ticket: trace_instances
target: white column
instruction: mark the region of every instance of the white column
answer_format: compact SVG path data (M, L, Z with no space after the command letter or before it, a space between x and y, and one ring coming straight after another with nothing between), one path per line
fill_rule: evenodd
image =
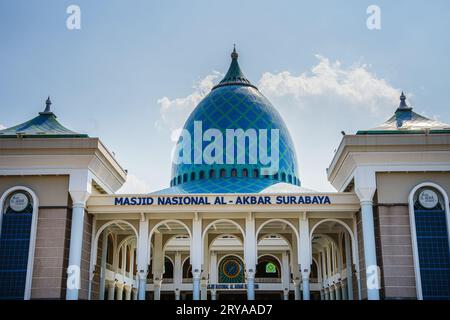
M84 185L84 189L78 190L71 190L69 185L69 192L73 202L72 209L71 231L70 240L69 259L67 273L68 272L66 298L68 300L78 300L78 295L81 283L80 279L81 269L81 260L83 239L84 219L86 202L90 194L90 190L88 185ZM70 180L79 178L71 176Z
M342 249L341 247L337 247L336 250L337 258L338 276L338 280L337 278L338 283L336 285L336 296L337 300L342 300L342 284L341 286L343 276L342 273L342 267L343 263L342 258Z
M346 285L347 293L347 297L349 300L353 300L353 268L352 261L351 246L349 233L345 232L344 235L345 250L346 262L346 266L347 286Z
M301 289L300 291L301 279L299 269L298 246L297 242L297 238L294 236L292 239L293 244L291 254L292 254L291 261L291 265L293 277L294 287L294 299L297 300L301 300Z
M154 300L160 300L161 291L162 279L156 277L156 278L153 279L153 289L154 287L153 296Z
M126 272L126 266L127 246L125 242L122 247L122 263L121 261L122 269L122 275L125 280Z
M324 288L325 301L326 300L330 300L330 293L329 286L328 288Z
M310 269L312 257L311 256L311 243L309 231L309 225L308 218L306 212L301 214L299 221L299 232L300 242L299 247L300 267L302 278L303 300L310 300Z
M201 282L201 291L200 289L201 300L207 300L207 281L206 279L202 279Z
M108 300L115 300L115 282L113 281L108 281L107 286L108 284Z
M253 213L249 213L246 218L245 227L245 231L246 237L244 245L244 254L246 271L247 281L247 300L254 300L255 298L254 278L256 265L256 240L255 221Z
M137 273L139 281L138 286L138 300L145 300L147 282L148 266L149 257L148 256L150 245L148 236L149 236L148 230L149 226L148 227L149 222L143 213L139 223L138 247L137 248L137 267L138 271Z
M341 282L342 299L343 300L348 300L348 294L347 285L346 283L347 279Z
M106 264L107 252L108 236L109 228L107 228L103 230L102 239L102 247L101 266L100 273L99 294L99 300L105 300L105 291L106 271Z
M288 252L282 252L282 271L283 269L282 278L284 296L284 300L288 300L289 299L290 285L290 272L289 259Z
M182 280L182 274L181 257L181 253L177 251L175 254L174 269L174 281L175 295L175 299L179 301L180 296L180 292Z
M125 300L131 300L131 287L127 285L124 287L125 293Z
M379 275L376 254L373 212L373 198L376 188L376 180L374 171L364 168L358 168L355 172L355 191L360 201L363 239L366 275L367 295L368 300L379 300Z
M328 279L329 275L328 274L328 270L326 261L325 256L325 251L322 251L318 254L320 254L322 267L322 271L323 277L322 276L323 282L322 286L323 284L324 298L325 300L329 300L329 292L327 288L329 283Z
M134 278L134 262L136 258L135 255L135 244L130 247L130 264L129 268L130 272L130 278Z
M342 300L341 293L341 287L340 283L337 283L334 285L335 289L335 294L336 300Z
M163 238L161 232L155 232L154 237L153 249L152 262L153 284L154 292L154 300L160 300L160 292L162 280L163 270L164 259L163 252Z
M116 300L123 300L123 292L124 284L121 283L117 283L116 286Z
M202 222L201 218L197 212L195 214L193 221L192 240L190 253L191 253L190 257L190 261L192 266L193 282L193 300L200 300L200 284L202 269L201 271L202 257Z
M138 290L136 288L132 288L132 300L138 300Z
M217 276L218 278L217 271L217 254L215 251L211 251L210 256L210 269L209 267L210 275L210 284L215 285L217 284ZM211 289L211 300L216 300L216 289Z
M335 298L335 294L334 285L330 285L329 288L329 292L330 300L336 300Z

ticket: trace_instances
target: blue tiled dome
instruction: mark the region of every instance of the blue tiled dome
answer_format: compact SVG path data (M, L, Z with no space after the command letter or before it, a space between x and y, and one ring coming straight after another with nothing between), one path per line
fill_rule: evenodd
M282 181L296 185L301 185L297 173L297 163L293 143L287 128L281 116L268 100L260 93L258 89L247 80L239 68L235 49L232 54L232 62L228 71L223 80L217 85L212 90L198 105L191 114L184 125L184 129L188 130L192 137L194 136L194 121L201 121L203 132L211 128L220 130L225 138L225 129L268 129L268 144L270 153L270 129L279 129L279 171L275 174L266 176L259 174L263 166L259 161L255 164L237 164L237 159L235 158L234 164L172 164L172 171L171 188L176 193L234 193L238 192L257 193L271 185ZM194 158L194 143L192 142L191 154ZM246 147L246 159L248 159L249 148ZM203 142L203 149L209 142Z

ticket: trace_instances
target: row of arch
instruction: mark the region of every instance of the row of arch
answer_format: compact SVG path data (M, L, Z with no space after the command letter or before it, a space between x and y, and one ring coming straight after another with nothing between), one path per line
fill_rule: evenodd
M281 262L278 257L274 255L265 253L259 256L258 261L257 268L255 276L257 278L281 278ZM174 279L174 271L175 263L172 258L166 255L164 258L164 269L163 278ZM182 264L182 279L188 279L192 278L191 266L190 261L190 257L188 256L183 259ZM219 272L222 263L231 257L238 259L243 267L243 257L239 255L231 253L223 256L218 260L217 265ZM272 271L269 271L269 267L267 265L273 266ZM152 274L149 272L148 278L152 278Z
M6 199L14 193L19 191L26 192L29 196L32 202L31 211L31 217L29 245L29 249L27 253L27 266L25 276L24 287L22 291L25 299L29 298L31 286L36 232L39 201L34 191L29 188L22 186L16 186L3 193L0 199L0 227L4 228L4 216L7 212ZM422 291L421 274L417 238L416 223L415 218L418 211L415 206L415 202L417 199L417 192L425 187L431 187L435 189L443 200L441 212L445 215L447 224L447 237L449 229L449 205L448 196L444 189L438 185L433 183L423 183L418 185L410 191L409 200L410 215L412 232L416 278L418 294L418 298L422 298ZM313 239L314 230L321 224L328 221L333 221L341 224L346 230L351 238L352 248L352 257L355 262L358 261L357 256L356 243L354 234L349 226L336 219L326 219L320 221L311 227L311 239ZM137 238L138 234L136 228L129 222L122 220L114 220L103 225L97 232L95 238L94 247L97 246L100 233L111 224L118 221L128 224ZM291 226L298 241L299 235L295 228L288 220L280 219L271 219L266 221L257 229L257 235L263 226L274 221L282 221ZM191 233L189 227L182 222L177 220L173 220L183 225L191 238ZM318 267L320 264L316 258L312 257L312 262ZM149 242L151 237L158 225L151 230L149 237ZM245 234L239 226L244 242L245 240ZM207 227L205 231L214 223L218 221L214 221ZM1 232L0 235L4 236L6 232ZM232 219L227 221L233 223ZM167 222L163 220L161 223Z

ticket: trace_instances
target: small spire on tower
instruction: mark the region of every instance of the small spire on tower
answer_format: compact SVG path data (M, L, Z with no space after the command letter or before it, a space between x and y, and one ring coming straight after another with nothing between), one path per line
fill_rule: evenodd
M236 51L236 47L234 43L233 53L232 51L231 58L233 59L237 59L238 57L238 53Z
M49 115L54 113L51 110L51 105L52 103L49 95L47 99L45 102L45 104L46 106L44 111L39 113L39 114L44 115Z
M409 107L406 102L406 97L403 91L402 92L400 96L400 103L398 109L399 110L410 110L413 109Z

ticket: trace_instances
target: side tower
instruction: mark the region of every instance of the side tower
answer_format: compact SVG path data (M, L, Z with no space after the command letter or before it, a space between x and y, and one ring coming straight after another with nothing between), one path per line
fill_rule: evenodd
M110 194L119 189L125 181L126 173L98 138L92 138L85 134L81 134L68 129L58 122L56 115L51 110L51 101L48 97L44 111L39 113L37 117L18 125L0 131L0 299L88 299L88 282L93 273L89 265L91 250L91 237L93 218L86 211L86 201L91 194ZM73 276L73 286L66 286L68 276Z
M327 172L330 183L339 191L355 191L361 202L361 210L357 215L358 236L363 244L364 254L360 255L362 275L363 292L371 299L378 295L386 299L450 299L450 257L449 242L450 220L449 205L450 183L450 125L424 117L416 113L407 104L403 92L400 97L400 104L392 117L382 124L372 129L359 131L354 135L345 135ZM381 282L376 286L372 286L373 280L365 277L372 277L377 269L378 265Z

